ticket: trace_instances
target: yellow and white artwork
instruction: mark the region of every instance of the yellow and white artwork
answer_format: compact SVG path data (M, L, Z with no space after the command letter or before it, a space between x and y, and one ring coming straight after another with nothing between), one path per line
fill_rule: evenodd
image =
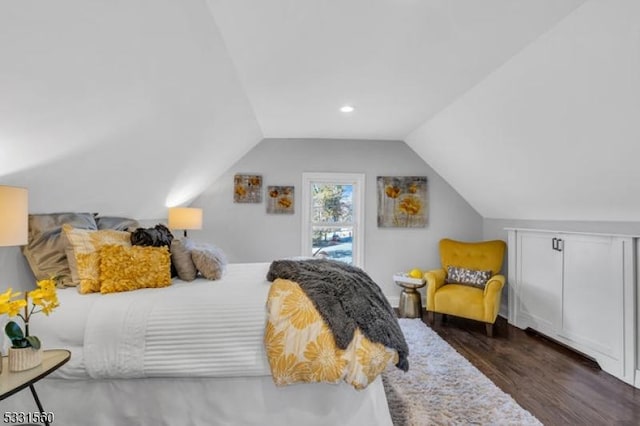
M427 222L428 214L427 185L427 177L423 176L400 176L396 177L384 176L377 176L377 188L378 208L377 215L378 227L395 227L412 228L425 227Z

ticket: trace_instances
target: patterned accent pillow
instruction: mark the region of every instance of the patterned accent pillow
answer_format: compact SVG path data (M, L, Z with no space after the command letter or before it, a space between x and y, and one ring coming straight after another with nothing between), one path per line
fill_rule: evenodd
M493 276L492 271L488 270L486 271L469 269L461 267L449 266L447 268L447 276L445 280L446 283L453 283L467 285L483 289L488 281Z
M160 247L109 245L104 245L99 249L100 259L100 292L104 294L108 293L128 291L146 288L159 288L171 285L170 262L170 255L168 247L164 246Z
M111 230L89 230L77 229L65 223L62 228L65 235L69 243L67 254L72 277L75 283L78 287L78 291L83 294L101 291L101 285L99 280L100 272L100 248L105 245L118 245L130 247L130 232Z

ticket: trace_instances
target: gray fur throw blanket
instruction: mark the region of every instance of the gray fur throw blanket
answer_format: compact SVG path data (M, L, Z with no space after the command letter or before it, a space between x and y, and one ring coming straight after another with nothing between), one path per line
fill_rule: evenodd
M370 340L396 350L400 356L396 367L408 372L408 347L394 312L379 286L362 269L338 261L322 259L304 260L276 260L271 263L267 276L267 281L273 281L278 278L290 280L296 282L311 300L333 334L337 346L342 349L346 349L353 337L356 328L360 328L361 332Z

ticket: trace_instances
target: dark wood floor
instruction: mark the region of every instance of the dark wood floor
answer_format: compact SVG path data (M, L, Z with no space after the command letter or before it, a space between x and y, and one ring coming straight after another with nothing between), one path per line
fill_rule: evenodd
M546 425L640 425L640 390L629 385L600 370L596 363L560 345L534 333L521 330L508 324L503 318L499 317L494 330L494 338L487 338L484 324L449 316L444 324L440 315L436 315L436 322L432 328L445 340L503 390ZM425 313L422 320L430 326Z

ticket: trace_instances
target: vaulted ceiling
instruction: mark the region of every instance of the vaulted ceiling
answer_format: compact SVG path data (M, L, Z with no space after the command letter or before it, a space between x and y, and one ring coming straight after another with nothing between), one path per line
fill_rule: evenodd
M581 0L559 1L461 0L330 0L326 1L290 0L250 1L242 0L207 0L211 10L265 137L284 138L317 137L324 138L403 139L420 125L447 106L556 24L580 4ZM357 108L349 117L338 110L345 103Z
M29 186L33 211L94 210L148 217L163 217L166 205L189 202L263 138L344 138L405 140L485 217L632 220L640 215L640 201L630 200L640 189L640 173L633 169L640 134L634 119L639 115L639 10L637 1L559 0L518 1L508 0L269 0L138 0L103 2L80 0L42 1L0 2L0 183ZM340 113L340 105L354 105L354 113Z

